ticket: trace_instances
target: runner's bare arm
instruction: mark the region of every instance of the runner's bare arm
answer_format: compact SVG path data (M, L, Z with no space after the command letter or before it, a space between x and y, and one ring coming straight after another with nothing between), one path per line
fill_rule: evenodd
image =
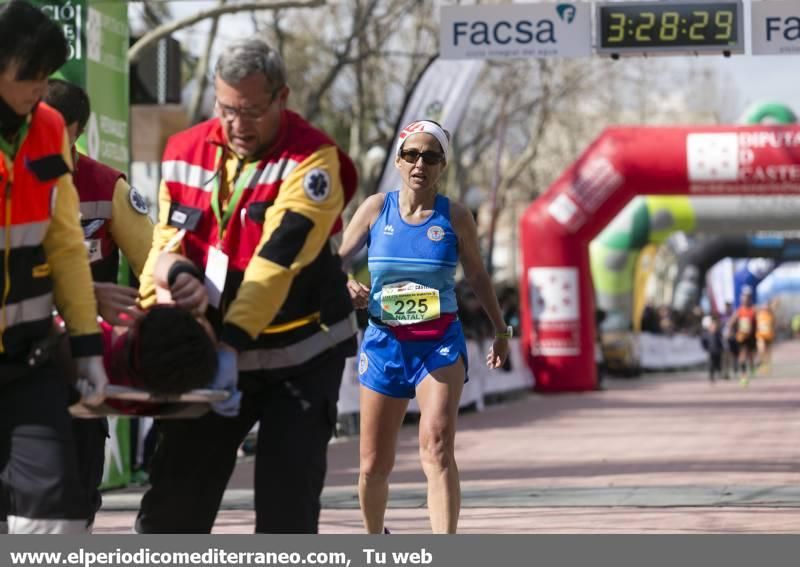
M368 197L357 209L344 231L342 242L339 249L339 256L341 257L343 269L350 270L352 259L363 247L366 244L370 228L374 223L380 213L385 201L385 194L381 193Z

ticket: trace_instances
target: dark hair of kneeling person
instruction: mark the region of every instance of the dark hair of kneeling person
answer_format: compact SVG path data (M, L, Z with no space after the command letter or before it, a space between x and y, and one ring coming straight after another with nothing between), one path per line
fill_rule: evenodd
M130 369L139 386L156 395L179 395L194 389L207 388L215 375L217 368L216 347L207 330L189 311L170 305L157 305L147 311L135 326L131 344L130 359Z

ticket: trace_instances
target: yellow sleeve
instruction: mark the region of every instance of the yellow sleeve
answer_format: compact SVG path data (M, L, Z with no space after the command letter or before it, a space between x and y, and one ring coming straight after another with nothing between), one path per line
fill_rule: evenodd
M94 294L88 256L79 219L79 198L70 173L57 179L51 222L42 244L50 267L54 290L54 302L65 322L72 339L73 355L78 356L102 354L102 347L97 320L97 306ZM71 159L69 143L65 131L63 147L63 158L71 168Z
M241 347L248 339L253 339L271 322L286 299L294 277L315 259L327 244L330 232L344 205L344 194L339 173L339 163L336 146L327 146L320 149L299 164L282 185L275 203L267 209L262 237L246 269L237 296L226 315L222 339L235 347Z
M141 306L146 308L156 303L156 297L153 273L159 254L179 230L168 224L171 201L166 183L162 181L159 190L159 219L152 231L152 245L139 277L140 282L139 293Z
M142 271L148 256L152 240L153 226L147 214L135 210L130 200L131 186L121 177L115 184L112 200L112 211L110 229L112 238L130 263L134 273L138 277Z

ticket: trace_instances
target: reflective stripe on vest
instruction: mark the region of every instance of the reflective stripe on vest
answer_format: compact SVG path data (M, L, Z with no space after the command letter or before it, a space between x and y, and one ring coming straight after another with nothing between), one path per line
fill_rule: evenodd
M52 311L52 295L50 282L45 282L46 293L31 297L35 286L40 294L44 290L38 283L44 278L49 279L49 266L46 264L30 265L30 271L26 271L27 265L21 270L16 270L8 274L0 273L0 282L5 283L6 277L10 278L9 294L2 309L2 319L0 319L0 327L6 327L48 319ZM8 241L8 249L3 253L8 255L11 265L19 265L22 258L43 257L42 242L50 223L49 221L36 222L8 227L0 227L0 242L5 246Z
M80 202L80 211L83 219L110 219L112 215L112 201L89 201L89 202Z
M277 348L248 350L241 352L238 358L238 367L240 371L272 370L290 367L298 366L347 340L356 334L357 330L356 314L351 313L348 317L330 326L327 331L322 330L304 339L285 347Z
M29 298L5 305L5 310L6 320L9 327L19 324L38 321L49 318L52 314L53 304L52 293L48 293L33 298Z
M214 186L211 181L216 177L216 172L197 165L191 164L185 161L174 160L162 163L162 180L168 183L177 183L196 190L206 192L211 192ZM251 181L246 189L251 189L259 185L270 185L286 179L300 163L296 160L285 158L270 163L265 167L255 170L252 175Z
M207 169L199 165L194 165L185 161L175 160L170 161L166 161L162 163L162 180L167 183L180 183L184 185L192 187L198 190L211 192L212 188L210 181L215 177L216 173L214 170Z
M49 219L47 221L36 222L20 225L12 225L9 229L0 225L0 242L5 247L6 237L6 231L9 231L10 242L9 249L24 247L31 247L41 245L50 223Z

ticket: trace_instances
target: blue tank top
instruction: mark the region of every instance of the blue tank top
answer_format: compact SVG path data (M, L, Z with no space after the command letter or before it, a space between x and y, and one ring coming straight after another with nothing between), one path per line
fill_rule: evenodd
M371 277L371 287L369 307L369 316L381 318L381 291L384 285L408 281L438 290L441 314L458 312L455 291L455 273L458 261L458 241L450 220L450 203L448 198L437 194L434 206L434 211L426 221L420 224L410 224L402 219L398 203L399 191L387 193L383 207L368 236L368 267Z

